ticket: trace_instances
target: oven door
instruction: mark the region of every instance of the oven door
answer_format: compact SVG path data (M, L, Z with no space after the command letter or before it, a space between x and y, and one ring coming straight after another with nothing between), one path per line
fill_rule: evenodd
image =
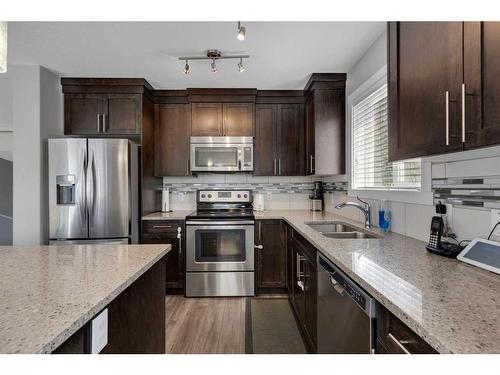
M191 171L195 172L210 171L222 171L226 172L233 171L238 171L242 170L242 148L240 144L217 144L191 144L190 158L191 162Z
M200 225L186 225L186 269L188 272L217 271L254 271L254 224L230 224L222 222L218 224L213 223Z

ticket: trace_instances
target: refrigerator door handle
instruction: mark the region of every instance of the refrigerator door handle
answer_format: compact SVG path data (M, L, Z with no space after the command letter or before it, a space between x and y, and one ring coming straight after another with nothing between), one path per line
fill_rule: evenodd
M95 168L94 155L89 153L89 158L87 166L87 201L86 203L89 220L89 226L92 227L94 222L94 217L95 195Z
M87 203L85 189L86 191L86 185L79 185L84 187L80 189L79 196L79 200L81 203L79 206L80 210L81 222L86 224L87 214ZM81 149L80 153L81 163L80 177L83 181L87 181L87 162L86 149Z

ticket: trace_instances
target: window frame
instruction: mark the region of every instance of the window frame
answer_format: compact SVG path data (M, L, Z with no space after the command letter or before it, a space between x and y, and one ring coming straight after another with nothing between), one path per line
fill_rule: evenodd
M354 106L387 83L387 65L385 65L360 85L348 96L346 106L346 147L348 185L348 196L358 196L366 198L381 199L407 203L428 204L432 204L433 200L433 195L431 189L431 162L425 159L421 159L421 184L420 189L383 189L379 188L363 189L353 189L353 169L352 162L353 158L352 135L352 124L353 120L352 115Z

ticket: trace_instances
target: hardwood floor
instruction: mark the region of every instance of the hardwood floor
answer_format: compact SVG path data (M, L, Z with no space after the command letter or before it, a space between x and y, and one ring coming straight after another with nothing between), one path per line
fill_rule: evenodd
M166 297L166 349L168 354L245 354L245 298L188 298L173 295Z

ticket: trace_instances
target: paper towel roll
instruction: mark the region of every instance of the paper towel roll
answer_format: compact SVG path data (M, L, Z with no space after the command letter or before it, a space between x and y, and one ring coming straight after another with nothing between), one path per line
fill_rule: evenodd
M169 212L170 210L170 201L169 197L170 193L169 192L169 188L163 188L162 191L162 212Z

